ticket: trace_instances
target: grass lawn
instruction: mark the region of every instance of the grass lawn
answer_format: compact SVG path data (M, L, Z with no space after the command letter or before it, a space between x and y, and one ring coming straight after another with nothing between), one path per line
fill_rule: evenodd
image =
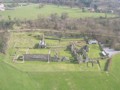
M0 53L0 90L119 90L120 88L120 84L119 86L120 80L120 67L119 69L120 63L120 54L114 56L112 61L112 65L109 73L103 71L104 69L105 61L103 60L100 61L101 67L101 71L98 65L96 63L92 68L92 64L90 62L87 68L85 63L81 64L77 64L62 62L53 62L49 63L45 62L40 62L34 61L36 62L30 62L26 61L26 62L22 64L14 63L12 61L12 57L13 57L11 53L14 53L14 41L18 41L22 40L22 35L27 42L27 39L31 37L28 34L24 33L11 33L11 37L9 43L8 49L8 53L5 55L1 55ZM97 56L99 52L99 49L97 45L91 46L90 44L90 52L97 52ZM62 51L61 52L63 52L60 54L70 55L68 52ZM33 37L30 38L35 42L40 41L38 40L37 40ZM64 39L62 45L67 45L65 42L65 40ZM21 51L25 52L24 49L21 49ZM19 45L22 46L24 46L24 44ZM68 42L70 40L67 40L67 44ZM48 43L50 42L52 41L48 41ZM33 51L30 52L34 52L34 49ZM93 57L95 57L94 54ZM54 40L53 43L55 42ZM40 51L43 52L45 51ZM21 39L20 37L21 35Z
M100 56L100 52L101 52L98 44L91 44L93 45L89 45L89 49L90 48L88 53L88 57L93 58L99 58Z
M84 45L85 43L83 39L82 38L72 39L64 39L62 38L59 44L59 40L45 39L45 40L47 44L47 45L53 47L50 49L51 48L41 49L33 49L34 45L37 43L39 43L39 39L35 38L36 35L40 35L42 33L37 32L31 33L11 33L11 37L9 43L9 47L8 51L9 53L7 54L5 62L20 70L28 72L28 71L31 72L53 72L70 71L100 71L99 66L96 64L95 63L93 68L91 63L90 65L89 63L88 68L86 64L75 64L65 61L67 62L49 62L51 63L43 62L35 62L37 61L31 62L27 61L23 64L17 64L12 62L13 56L15 52L17 55L21 55L25 54L28 49L28 47L31 47L31 49L29 49L28 53L31 54L48 54L49 50L51 50L51 56L53 57L55 54L55 50L59 52L57 53L61 56L59 57L65 57L63 56L70 58L72 60L74 59L70 52L71 51L66 50L67 46L69 45L71 41L75 41L82 42L78 44L82 44ZM56 48L53 46L61 46L60 48ZM93 49L91 46L91 50ZM99 50L100 49L96 50L99 51ZM80 46L79 47L80 49Z
M29 19L36 19L38 16L47 17L53 13L57 13L59 15L62 13L67 12L69 16L69 17L74 18L79 18L92 17L94 18L102 16L103 17L106 15L103 13L96 13L84 12L84 13L78 8L72 8L65 6L61 6L59 7L55 5L46 5L42 8L39 9L38 6L38 4L33 4L26 6L18 7L14 10L7 10L3 12L0 12L0 15L4 18L8 18L8 16L12 16L10 17L13 18L26 19L24 18ZM108 17L112 17L116 15L108 14Z
M113 57L113 59L111 69L112 70L108 73L102 72L80 71L69 71L55 72L57 71L51 72L25 72L21 71L18 69L14 68L11 66L5 63L3 57L0 56L0 90L119 90L120 88L120 84L119 86L120 80L120 67L119 69L120 63L120 56L119 54ZM45 66L44 65L43 70L45 70ZM41 68L42 70L42 67Z

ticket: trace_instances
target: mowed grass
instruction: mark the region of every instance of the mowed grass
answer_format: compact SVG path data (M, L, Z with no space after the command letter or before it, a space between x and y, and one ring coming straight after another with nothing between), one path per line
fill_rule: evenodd
M31 90L29 89L33 90L30 88L35 88L34 83L28 76L27 74L20 72L22 71L17 70L14 68L13 68L5 63L3 61L3 55L1 59L1 54L0 56L0 62L1 60L0 65L0 90Z
M56 14L61 15L61 13L68 13L69 17L74 18L80 18L91 17L95 18L100 17L105 17L105 14L103 13L97 13L87 12L89 11L85 12L82 12L81 9L77 8L72 8L65 6L61 6L59 7L55 5L46 5L42 8L39 9L38 6L38 4L33 4L26 6L18 7L14 10L7 10L3 12L0 12L0 14L2 17L3 18L8 19L8 15L9 16L12 18L27 19L35 19L39 16L43 17L47 17L51 15L53 13L58 13ZM108 17L113 17L116 15L108 14Z
M12 67L9 65L3 62L4 60L4 59L0 57L1 62L0 63L0 90L119 90L120 88L120 84L119 86L120 80L120 67L119 69L120 63L120 54L119 54L115 56L114 55L112 62L111 70L109 73L103 72L96 72L86 71L88 72L82 71L83 72L77 71L72 71L54 72L24 72Z
M77 41L85 43L82 38L77 39L73 38L75 39L62 39L59 43L59 40L57 40L45 39L46 42L48 46L53 46L52 48L40 49L33 49L34 45L38 43L39 43L39 39L34 38L36 37L34 36L42 34L38 32L27 33L23 32L25 33L12 33L11 31L11 37L9 41L9 45L8 54L7 54L5 62L22 71L31 72L55 72L72 71L97 71L97 72L101 71L98 65L99 64L94 64L94 66L93 67L91 63L90 63L87 68L87 64L86 63L82 64L76 64L69 62L71 61L61 62L51 62L49 63L45 62L41 62L37 61L39 62L33 61L34 62L25 61L25 63L21 64L14 63L12 62L13 56L16 52L17 56L20 55L22 55L26 53L27 50L29 54L48 54L49 50L51 50L51 56L54 57L55 53L56 50L61 58L63 57L67 57L71 60L73 60L74 59L69 50L67 50L67 46L69 45L71 41ZM28 50L29 47L31 47L32 48ZM61 47L58 46L63 46ZM21 62L20 60L19 62ZM56 48L57 47L59 48Z
M93 58L99 58L100 56L100 54L101 52L98 44L91 44L93 45L89 45L89 48L88 57Z
M103 65L102 66L101 71L97 64L94 64L93 68L91 63L90 62L87 68L86 65L87 64L75 64L69 63L49 62L51 63L43 62L26 62L23 64L17 63L13 63L11 54L12 50L14 51L13 46L14 46L14 42L22 40L22 36L25 38L30 38L26 33L12 33L11 36L9 43L8 50L8 54L7 52L6 56L2 55L0 55L0 90L119 90L120 88L120 84L119 86L120 80L120 67L119 69L120 63L120 54L114 56L112 62L111 68L109 73L103 71L105 62L104 60L99 62ZM90 48L94 48L93 51L98 53L99 48L95 45L96 46L90 46ZM33 42L37 42L39 40L33 40ZM66 46L65 40L63 43L61 41L62 45L64 43ZM31 37L32 40L35 37ZM26 42L28 40L26 39L27 40L22 42ZM50 42L52 41L48 41L48 43ZM24 50L23 48L23 52L25 52ZM24 45L25 44L21 45L24 46ZM17 37L18 35L18 39Z

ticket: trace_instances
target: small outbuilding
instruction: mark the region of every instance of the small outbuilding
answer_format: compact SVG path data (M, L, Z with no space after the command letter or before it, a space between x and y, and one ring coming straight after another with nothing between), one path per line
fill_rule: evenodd
M41 48L45 48L46 46L46 45L45 41L41 40L40 39L39 46Z
M96 40L90 40L89 39L88 44L98 44L98 41Z
M5 5L2 3L0 3L0 11L5 11Z
M45 48L46 47L46 43L44 37L44 33L42 37L42 38L39 43L39 48Z

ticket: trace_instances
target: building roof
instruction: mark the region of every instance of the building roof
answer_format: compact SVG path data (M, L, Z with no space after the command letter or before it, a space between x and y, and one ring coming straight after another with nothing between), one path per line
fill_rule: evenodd
M0 11L4 11L5 9L5 7L3 3L0 3Z
M99 42L96 40L89 40L89 42L87 43L92 44L97 44Z

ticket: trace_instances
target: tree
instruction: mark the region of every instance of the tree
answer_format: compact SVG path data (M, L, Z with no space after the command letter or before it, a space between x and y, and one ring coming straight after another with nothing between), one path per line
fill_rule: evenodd
M5 53L6 51L7 46L7 42L9 38L9 33L5 32L1 32L3 33L0 33L0 51L1 53Z
M83 3L86 7L90 7L90 4L94 1L92 0L78 0L79 3Z
M62 13L61 15L61 19L65 20L66 19L69 17L68 14L69 13Z
M58 19L59 21L59 17L57 13L53 13L55 14L51 14L50 17L51 21L55 21L55 23Z
M69 1L69 5L72 9L73 7L75 2L73 1L75 0L71 0Z
M82 8L82 12L85 12L85 8L83 6Z
M98 7L95 3L94 8L94 10L97 11Z

